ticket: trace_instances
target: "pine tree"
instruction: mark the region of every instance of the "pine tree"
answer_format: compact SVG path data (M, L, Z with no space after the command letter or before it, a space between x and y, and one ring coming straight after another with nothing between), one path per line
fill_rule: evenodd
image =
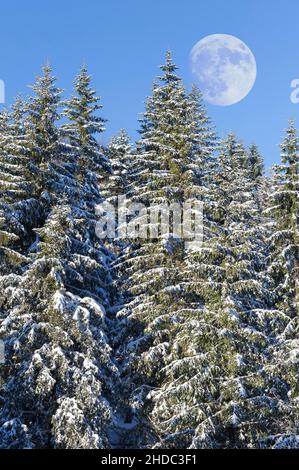
M111 418L111 411L105 395L111 395L113 376L116 372L110 358L110 348L108 344L106 310L109 304L109 291L108 254L96 236L95 204L101 200L96 184L97 178L93 171L96 146L91 125L89 129L89 141L71 140L77 137L76 126L72 126L72 135L66 141L66 127L62 130L57 127L59 93L50 74L50 69L46 68L44 76L39 79L35 88L37 95L31 99L28 109L30 131L28 140L32 162L31 167L37 176L36 190L41 196L44 217L34 229L36 240L31 262L22 276L2 276L0 281L3 288L0 303L2 321L0 335L5 339L7 368L1 378L3 403L0 432L0 442L5 447L100 448L109 447L107 426ZM92 146L94 153L87 159L78 163L74 159ZM83 117L90 120L90 110L87 105ZM38 126L37 115L41 116L43 125ZM78 179L78 169L82 176ZM82 148L75 145L82 143Z
M284 321L276 331L277 343L273 349L272 368L281 374L285 384L286 398L282 411L282 419L276 419L268 440L274 448L298 447L298 418L299 414L298 399L298 336L299 288L298 282L299 238L298 224L299 218L299 140L294 122L290 121L285 137L281 145L281 164L274 167L272 182L272 190L268 199L268 207L267 212L273 217L274 221L269 239L270 251L270 260L269 273L273 282L273 289L277 314L284 316Z
M6 366L4 372L2 394L4 404L2 409L0 430L1 446L21 448L26 437L27 446L34 448L101 448L109 446L105 430L110 414L109 406L103 395L107 390L113 369L109 355L110 349L107 343L104 305L107 301L105 294L105 271L102 254L81 239L85 229L85 223L70 207L61 205L52 210L43 228L38 229L40 240L37 259L22 277L14 278L7 287L6 279L2 278L3 297L1 307L8 311L2 322L0 333L6 344Z
M278 302L290 317L295 317L298 311L298 285L295 284L298 277L298 210L298 181L299 165L298 161L299 147L299 140L296 129L292 120L286 133L286 137L281 145L282 155L282 164L274 166L274 181L273 190L269 200L273 201L271 211L276 220L275 226L276 230L272 237L275 253L274 258L276 260L272 266L272 271L278 287L277 291L278 297Z
M134 432L130 431L129 442L134 445L149 445L160 437L155 424L148 419L149 412L152 406L149 392L163 383L164 370L170 355L180 317L193 313L197 298L190 303L189 286L181 286L181 272L184 266L184 241L182 236L170 232L169 236L159 236L159 231L148 236L150 231L156 229L150 223L145 239L131 240L131 246L116 262L120 275L121 292L129 293L125 307L118 313L120 333L118 339L120 345L118 350L122 383L122 388L127 387L121 409L127 409L126 416L121 417L135 426ZM153 89L153 95L148 99L140 131L141 135L134 158L128 195L133 202L141 202L152 211L159 211L162 204L177 203L180 208L185 200L199 194L198 177L194 162L200 157L194 154L195 144L199 138L199 117L196 123L195 104L186 93L179 78L175 75L176 67L172 61L170 53L167 53L165 65L161 67L164 75L160 78L161 84L155 83ZM147 223L147 218L143 213L134 217L133 213L132 226ZM206 124L204 117L202 127Z
M132 145L125 129L121 129L120 133L111 139L107 147L107 156L109 160L110 168L110 174L106 185L103 184L102 191L103 196L106 197L109 202L114 203L116 202L118 196L122 196L126 194L130 179L129 173L130 173L133 157L133 152Z
M86 179L89 169L102 174L103 168L107 169L107 160L104 155L101 147L97 141L96 136L102 133L105 129L104 125L105 121L102 117L98 116L97 111L103 107L99 104L100 98L96 96L96 92L91 87L91 78L85 66L83 66L75 82L75 89L76 95L66 102L66 106L63 114L68 118L69 122L63 127L63 132L76 152L76 160Z
M267 257L267 248L263 233L259 228L263 222L256 198L256 179L252 179L247 151L231 134L223 144L219 158L219 167L214 188L218 192L214 197L219 207L215 215L216 228L208 232L201 250L188 256L188 263L182 274L180 300L182 296L183 286L188 286L188 308L177 313L176 324L172 331L171 353L162 372L164 376L162 387L151 394L156 404L151 415L162 439L158 446L165 447L195 448L258 447L266 446L264 439L284 403L284 394L287 388L278 370L274 372L269 358L275 341L276 328L283 322L283 317L273 310L271 297L268 290L269 282L264 270Z
M214 161L215 151L218 146L216 132L212 125L203 102L202 94L195 84L193 86L189 96L191 104L191 118L194 129L194 136L192 152L195 166L193 170L199 172L199 178L203 179L207 179L207 176L214 170Z
M60 99L62 91L55 84L56 79L52 75L52 70L49 64L43 67L43 74L37 78L35 83L32 87L34 94L29 100L28 107L27 145L29 149L30 166L29 167L32 177L32 192L37 197L42 197L42 201L45 206L49 205L51 200L52 194L57 192L56 186L58 177L56 170L60 166L62 158L61 151L62 150L59 131L57 123L61 117L60 110Z
M0 127L1 131L0 144L0 150L1 154L0 161L0 197L2 202L13 202L27 198L30 191L30 187L27 178L26 170L28 165L28 157L24 146L25 134L25 125L24 121L25 105L21 99L17 99L12 108L12 112L3 112L0 116Z
M188 95L168 51L161 75L154 84L140 123L140 138L134 147L123 129L105 148L99 142L106 121L97 113L101 108L86 67L82 67L75 83L74 95L63 103L50 67L46 65L33 87L34 92L27 102L17 99L11 109L0 112L0 339L5 345L5 363L0 369L0 448L193 448L299 448L298 350L299 268L298 202L299 138L292 120L281 145L281 164L275 166L271 177L264 177L262 156L254 143L248 150L232 133L219 145L199 90L194 86ZM125 196L127 204L116 223L116 237L102 240L97 229L98 216L107 217L118 196ZM184 226L187 200L197 204L190 227Z
M248 154L248 169L253 180L259 181L260 179L263 175L264 168L263 167L263 160L258 148L256 144L252 144L249 149Z
M28 150L26 143L26 122L25 118L26 108L26 104L19 97L13 105L11 112L6 112L1 114L0 160L0 202L1 252L3 256L1 258L1 273L6 273L11 270L15 271L21 268L28 263L28 250L32 242L32 229L39 219L40 215L40 210L38 202L31 197L31 191Z

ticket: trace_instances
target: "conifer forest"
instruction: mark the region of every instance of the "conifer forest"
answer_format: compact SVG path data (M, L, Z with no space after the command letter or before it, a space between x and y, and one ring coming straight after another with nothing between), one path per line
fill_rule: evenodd
M105 145L101 143L101 134L109 124L86 67L82 67L69 94L59 89L50 65L45 65L34 83L29 99L17 98L11 107L1 108L0 117L0 337L3 355L0 366L0 449L291 449L299 447L299 137L294 120L287 123L280 137L281 161L266 172L257 143L247 148L233 132L220 140L196 85L189 91L184 85L169 51L164 63L141 112L138 138L133 140L123 128ZM192 243L170 233L168 237L153 229L151 237L128 236L99 237L96 228L101 217L96 208L114 206L121 197L147 208L170 202L180 205L190 197L202 202L203 238L199 249L192 249ZM148 219L136 212L129 215L131 224L138 226Z

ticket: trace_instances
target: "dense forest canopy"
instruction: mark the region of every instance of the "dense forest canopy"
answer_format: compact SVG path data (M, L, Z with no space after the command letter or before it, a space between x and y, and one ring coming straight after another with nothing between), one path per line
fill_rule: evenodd
M281 163L274 166L270 176L265 176L262 157L256 144L248 148L232 133L220 142L197 87L187 92L168 51L159 77L154 83L139 125L139 139L133 143L124 128L105 147L99 144L99 137L105 128L100 101L92 87L87 69L83 66L75 81L73 96L65 101L48 64L33 86L33 95L27 100L17 99L11 108L0 112L0 336L5 348L5 360L0 366L0 448L299 448L299 339L298 335L299 289L299 139L294 122L290 121L281 145ZM182 204L191 198L201 201L203 209L203 239L198 250L177 235L144 237L120 236L105 239L97 236L98 205L116 204L120 196L146 209L129 215L133 225L143 224L148 207L157 208L166 203Z

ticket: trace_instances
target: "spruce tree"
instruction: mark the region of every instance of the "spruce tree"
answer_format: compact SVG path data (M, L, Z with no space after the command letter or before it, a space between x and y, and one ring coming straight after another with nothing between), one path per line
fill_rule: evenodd
M171 233L171 222L169 235L160 236L159 231L151 233L154 228L148 221L145 214L133 215L132 225L146 224L146 235L144 239L131 240L130 248L117 260L116 266L119 270L121 291L127 295L125 306L117 313L120 321L118 340L120 345L118 351L122 384L122 390L126 386L122 409L127 409L126 416L120 416L133 427L126 442L126 432L123 439L126 445L150 445L162 436L162 432L148 414L154 404L149 394L152 389L161 386L165 377L165 369L170 357L181 316L193 314L198 298L190 301L189 286L181 285L182 280L181 272L184 266L184 241L182 236ZM141 138L138 142L130 176L132 181L127 194L132 202L141 202L150 209L159 211L162 205L176 203L182 208L185 200L199 194L198 173L194 162L200 158L193 153L198 138L200 117L196 123L194 98L190 99L175 72L177 67L173 64L170 53L167 53L166 62L161 68L163 73L159 83L154 84L152 96L148 99L140 130Z
M0 339L5 343L5 362L0 369L0 448L107 448L111 447L198 448L299 448L298 352L299 268L298 202L299 138L292 120L281 146L281 164L275 166L271 177L264 177L262 157L255 143L248 150L232 133L219 145L199 91L195 86L187 94L168 51L161 75L155 82L140 123L140 136L134 149L125 131L112 138L106 149L100 143L105 121L98 113L101 107L86 67L82 67L75 83L74 95L63 103L50 67L46 65L33 87L33 94L26 103L18 98L11 109L0 113ZM97 229L98 216L108 216L97 209L116 204L117 196L125 196L128 204L116 226L117 231L114 239L102 240ZM180 225L187 215L183 210L185 201L201 202L186 232ZM190 233L195 228L202 237L194 240Z
M298 399L298 337L299 287L298 283L299 275L299 232L298 228L299 214L298 196L299 192L299 140L294 122L290 121L285 137L281 145L281 164L274 166L272 180L272 186L268 200L268 206L267 213L271 215L274 221L269 239L270 253L269 273L273 282L273 290L277 315L283 316L284 320L276 331L277 342L272 349L272 370L281 374L285 388L285 402L282 408L282 418L276 419L270 433L269 442L274 448L298 447L298 418L299 414Z
M31 262L22 276L4 276L0 279L2 290L0 305L2 320L0 335L5 340L6 352L6 369L2 372L1 383L3 402L0 431L0 442L3 447L60 448L98 448L109 447L107 426L111 418L111 411L105 395L111 395L113 375L115 370L110 358L110 348L108 344L106 310L109 304L108 253L96 236L95 204L101 200L96 183L97 177L93 171L96 148L91 123L89 129L89 143L86 138L81 142L78 138L80 127L71 126L72 132L67 141L65 130L57 127L59 99L59 92L53 85L54 81L47 66L43 77L38 79L35 86L36 96L32 98L28 108L29 122L28 137L32 170L36 177L35 192L41 195L40 203L43 208L43 218L34 229L36 240ZM92 147L93 153L83 161L74 161L78 155L84 155L85 149ZM83 94L81 99L86 106L82 119L93 119ZM38 125L38 114L43 122Z
M76 161L80 168L79 174L83 174L86 179L90 170L101 174L104 167L107 171L107 159L104 155L103 150L97 140L97 136L105 130L105 120L96 113L103 107L99 104L100 98L96 96L96 92L91 88L91 77L88 73L87 67L83 66L75 81L75 95L69 100L65 104L64 116L68 118L68 123L63 126L63 133L76 152Z
M12 279L7 286L7 279L2 278L1 286L4 292L0 308L5 308L6 314L1 326L1 337L5 339L6 363L1 375L4 382L2 389L3 406L1 415L0 438L2 447L22 448L26 437L26 447L39 448L101 448L109 446L104 427L110 419L109 405L102 395L107 391L113 368L109 355L110 349L107 343L105 317L105 271L100 253L81 239L86 224L69 206L62 205L53 208L43 228L37 230L40 238L36 260L23 276Z
M130 173L133 160L133 152L132 145L126 130L122 129L117 136L112 137L107 147L107 156L109 160L110 172L107 184L103 184L102 191L103 196L112 203L116 202L118 196L122 196L126 194L130 180Z
M11 112L6 111L0 114L0 150L1 154L0 161L0 197L2 202L12 203L28 198L30 191L27 168L28 164L28 157L25 144L25 124L24 120L25 108L25 104L20 98L13 104Z
M32 198L31 189L29 165L29 152L26 140L26 104L19 97L13 105L11 111L3 112L0 117L1 124L0 151L0 206L1 220L0 224L1 236L1 274L18 270L28 263L28 252L33 240L32 228L37 225L40 215L40 210L38 201Z
M45 65L42 70L43 74L37 77L35 84L32 87L34 94L29 100L28 107L27 145L29 149L30 166L29 167L32 177L32 192L37 197L42 197L42 203L46 206L51 204L51 199L56 192L57 176L57 165L59 168L62 161L60 135L57 123L61 117L60 110L62 89L61 91L55 84L56 78L52 76L52 70L50 65Z
M161 440L158 446L163 447L223 448L262 447L266 445L264 439L284 404L284 395L287 388L279 371L273 371L269 357L273 357L272 349L276 341L276 329L283 321L283 316L274 311L272 299L268 292L269 280L266 273L267 246L261 226L263 221L256 197L257 180L252 178L247 151L231 134L223 144L220 153L213 198L217 203L213 231L208 230L201 251L187 255L187 264L180 277L180 302L184 288L188 291L188 308L177 313L176 320L172 333L171 351L161 372L164 376L160 390L151 393L155 403L152 417Z
M281 305L282 309L292 318L295 317L298 311L298 286L296 282L298 278L298 210L298 204L299 164L298 160L299 148L299 138L294 124L291 120L289 127L286 132L286 136L281 146L281 164L274 167L273 182L273 190L270 196L271 205L270 210L275 219L275 231L272 237L275 261L272 265L272 272L277 285L277 305Z

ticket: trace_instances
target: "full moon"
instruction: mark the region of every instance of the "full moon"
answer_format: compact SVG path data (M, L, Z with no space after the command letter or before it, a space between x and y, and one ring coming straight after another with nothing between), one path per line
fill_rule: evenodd
M247 96L253 87L256 79L257 71L256 63L254 55L246 44L236 37L224 34L216 34L207 36L195 44L190 53L191 67L192 72L201 91L205 100L212 104L222 106L228 106L237 103Z

